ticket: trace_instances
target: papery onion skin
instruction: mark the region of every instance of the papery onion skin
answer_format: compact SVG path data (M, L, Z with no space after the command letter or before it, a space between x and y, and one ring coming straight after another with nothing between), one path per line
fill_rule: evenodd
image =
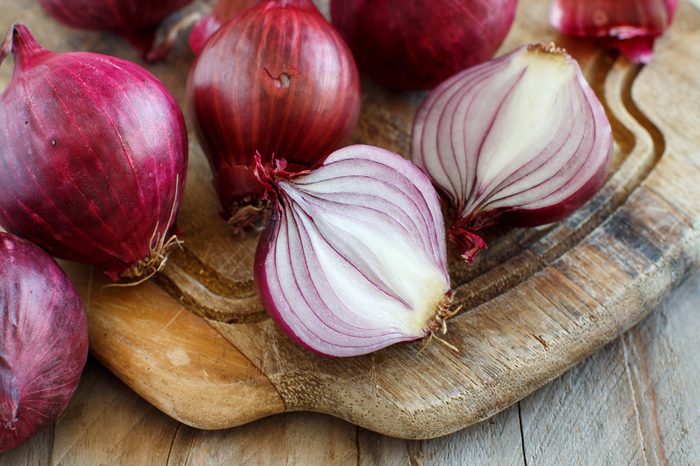
M113 278L139 278L161 267L166 257L166 244L174 229L175 216L184 190L187 162L187 137L183 116L172 96L154 76L139 66L124 60L92 53L53 53L42 48L24 25L14 25L5 44L7 51L11 46L15 59L15 68L11 81L0 97L0 225L9 231L31 240L56 256L97 266Z
M194 27L190 35L189 41L190 47L195 54L199 54L204 47L207 40L226 22L242 11L255 5L262 0L219 0L210 14L201 19Z
M28 242L0 231L0 453L12 449L55 421L64 410L75 392L87 358L88 346L87 324L83 307L76 291L63 271L45 252Z
M260 205L260 196L263 191L253 175L254 157L258 151L268 164L273 155L287 160L291 171L303 170L314 166L349 137L357 122L360 104L359 76L352 55L343 40L309 0L268 0L236 16L210 38L195 64L190 76L188 98L199 140L212 168L215 184L223 209L223 216L237 227L245 227L256 220L238 220L249 206L254 212Z
M603 107L586 81L576 61L552 44L536 44L520 48L507 55L457 74L434 90L423 103L415 119L412 138L412 156L415 163L425 169L450 205L453 219L450 237L457 244L466 260L471 262L478 251L487 247L475 232L497 222L518 226L536 226L562 220L584 204L600 189L606 180L613 151L612 131Z
M403 90L430 89L459 71L490 59L503 41L512 26L518 0L331 0L331 20L346 40L354 55L361 71L368 74L373 80L386 87Z
M383 149L369 146L350 146L332 153L319 168L295 177L282 170L258 171L275 201L272 216L259 242L254 267L256 284L264 307L283 330L300 345L322 355L344 357L366 354L399 342L417 340L441 328L449 312L452 295L446 261L445 234L439 199L427 176L413 164L399 156Z
M651 61L655 40L664 33L673 20L679 0L555 0L550 13L550 22L564 35L598 38L604 45L619 49L630 61L647 64Z
M163 20L172 14L190 4L194 0L38 0L43 8L53 17L65 25L81 29L107 31L119 34L131 43L142 55L146 60L153 47L157 30Z

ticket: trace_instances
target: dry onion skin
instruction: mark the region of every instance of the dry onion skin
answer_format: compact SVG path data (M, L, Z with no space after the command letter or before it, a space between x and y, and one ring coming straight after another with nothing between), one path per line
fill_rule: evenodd
M356 356L372 352L396 343L419 339L444 328L445 319L449 317L452 295L446 261L445 234L439 199L427 176L412 163L395 154L380 148L359 145L346 147L331 154L318 169L296 176L285 172L283 164L272 170L265 169L259 162L257 172L274 204L271 220L264 231L256 252L255 277L263 305L271 316L292 339L304 347L321 354L339 357Z
M412 138L412 155L414 162L428 173L449 204L454 219L449 235L467 261L471 262L476 254L487 245L475 232L498 221L517 226L537 226L561 220L580 207L596 193L606 180L613 148L612 131L603 107L586 81L576 61L554 45L535 44L520 48L507 55L459 73L435 89L423 103L415 119Z
M88 349L87 323L83 307L75 289L59 266L42 250L30 243L0 231L0 453L12 449L55 421L64 410L75 392L86 361Z

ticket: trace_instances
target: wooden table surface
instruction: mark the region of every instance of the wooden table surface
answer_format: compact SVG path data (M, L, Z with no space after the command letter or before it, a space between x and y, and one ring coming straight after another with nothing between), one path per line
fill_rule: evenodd
M90 360L75 397L56 425L10 453L0 454L0 466L59 464L72 465L118 464L123 465L215 465L219 464L380 465L544 465L589 464L700 465L700 277L699 273L689 279L645 321L559 379L490 420L451 435L431 441L407 441L388 438L325 415L309 413L280 414L245 426L223 431L199 431L172 420L149 405L94 360Z

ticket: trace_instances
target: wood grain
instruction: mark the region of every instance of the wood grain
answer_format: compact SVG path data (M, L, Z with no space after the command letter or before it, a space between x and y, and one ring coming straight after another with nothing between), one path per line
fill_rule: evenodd
M700 277L695 277L642 325L634 329L558 380L521 402L524 440L528 464L547 465L572 464L693 464L700 460L700 406L697 401L700 366L697 332L700 327L697 310L700 306Z
M236 425L284 410L284 404L269 380L238 351L203 321L194 316L152 283L132 288L104 288L109 282L98 273L85 273L81 266L65 263L64 268L75 277L75 283L82 295L89 314L90 343L94 354L117 375L149 401L176 419L196 427L219 428L230 426L232 418L237 418ZM137 308L130 303L140 303ZM250 403L253 398L258 404Z
M699 64L700 13L684 1L671 32L660 41L654 63L643 69L594 48L590 43L559 38L546 21L549 1L522 0L515 26L501 50L508 50L524 42L556 40L578 58L610 114L616 138L614 173L597 197L564 222L540 229L489 231L490 251L469 268L452 255L450 264L458 302L467 304L469 310L451 321L448 339L462 350L456 355L434 345L418 355L418 344L396 346L366 357L336 361L311 355L290 342L264 315L250 278L256 236L235 237L220 220L207 164L196 142L191 144L191 167L179 225L188 233L186 250L174 255L160 282L129 290L102 289L88 269L71 268L88 302L92 352L139 393L167 413L190 424L208 428L236 425L277 412L308 409L328 413L383 433L408 438L434 437L452 432L503 410L562 373L639 321L700 262L700 164L698 160L700 77L696 66L678 67L676 63ZM365 81L362 118L353 139L407 153L412 116L423 95L390 93ZM39 39L56 50L90 49L136 59L135 54L109 35L70 32L46 18L31 1L1 2L1 27L18 17L34 25ZM151 68L182 101L190 57L182 44L168 62ZM0 82L8 81L8 66L0 70ZM210 327L188 311L208 317Z

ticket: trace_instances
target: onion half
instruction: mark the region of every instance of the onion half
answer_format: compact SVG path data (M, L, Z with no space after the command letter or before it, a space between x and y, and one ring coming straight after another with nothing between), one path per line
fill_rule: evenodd
M497 221L519 226L536 226L561 220L580 207L597 192L606 179L613 148L612 131L603 107L586 81L576 61L553 45L537 44L523 47L507 55L459 73L434 90L423 103L415 119L412 138L412 159L429 174L450 205L455 220L449 234L469 262L485 244L474 232Z
M302 346L321 354L335 356L355 356L375 351L395 343L419 339L441 328L448 316L452 295L447 267L443 219L437 194L426 175L410 162L393 153L372 146L350 146L332 153L319 168L303 175L293 176L285 172L283 165L268 171L259 162L257 173L274 203L272 217L263 234L256 253L255 278L263 304L271 316L290 337Z

